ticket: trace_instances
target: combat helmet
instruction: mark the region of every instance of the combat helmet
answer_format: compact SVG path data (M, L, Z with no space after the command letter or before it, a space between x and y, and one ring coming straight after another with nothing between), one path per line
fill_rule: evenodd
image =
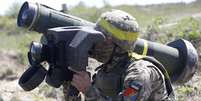
M111 37L113 42L118 46L123 49L127 51L132 50L134 46L134 44L137 39L139 35L139 27L137 22L135 18L129 14L123 11L119 10L114 10L110 11L103 13L99 19L97 20L96 25L96 29L102 32L107 36L105 37Z

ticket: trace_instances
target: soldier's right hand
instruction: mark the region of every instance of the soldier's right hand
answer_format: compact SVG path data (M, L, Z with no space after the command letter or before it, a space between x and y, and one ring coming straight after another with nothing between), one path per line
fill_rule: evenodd
M88 88L92 85L91 82L91 80L87 72L83 71L74 71L76 72L73 76L73 78L71 84L76 87L79 91L84 93L87 89Z

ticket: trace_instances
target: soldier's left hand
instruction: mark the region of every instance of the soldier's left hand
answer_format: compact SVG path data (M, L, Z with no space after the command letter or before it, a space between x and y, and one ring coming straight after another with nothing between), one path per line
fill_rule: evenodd
M83 71L76 71L76 72L73 76L73 78L71 84L76 87L79 91L84 93L87 89L88 88L91 86L91 80L87 72Z

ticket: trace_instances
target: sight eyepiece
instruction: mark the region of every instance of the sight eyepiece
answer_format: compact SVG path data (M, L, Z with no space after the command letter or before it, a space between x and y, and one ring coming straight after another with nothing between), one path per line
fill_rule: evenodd
M22 75L19 80L19 85L26 91L30 91L34 89L41 84L45 77L47 71L43 66L39 65L34 65L36 66L30 66Z
M43 45L41 43L33 42L32 42L30 46L30 51L31 57L33 61L37 61L41 62L42 60L42 49Z

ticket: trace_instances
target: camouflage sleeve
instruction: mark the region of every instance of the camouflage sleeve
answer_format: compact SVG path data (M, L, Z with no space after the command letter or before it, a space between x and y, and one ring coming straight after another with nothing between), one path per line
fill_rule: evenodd
M82 94L74 95L76 91L73 91L75 90L70 88L71 84L71 82L69 81L65 81L63 84L63 88L64 100L67 101L83 101L80 99L83 99L81 95Z
M145 101L150 100L157 101L166 100L168 97L163 74L160 71L156 66L151 63L147 61L141 60L140 60L135 63L130 65L126 73L126 75L124 81L124 87L125 89L124 94L126 99L130 99L134 99L138 101ZM128 92L128 94L125 92L132 88L133 91ZM132 101L134 100L130 100Z
M96 87L92 85L93 86L90 86L84 94L85 94L85 100L88 101L107 101L107 99L106 99L102 96L101 95L99 91Z

